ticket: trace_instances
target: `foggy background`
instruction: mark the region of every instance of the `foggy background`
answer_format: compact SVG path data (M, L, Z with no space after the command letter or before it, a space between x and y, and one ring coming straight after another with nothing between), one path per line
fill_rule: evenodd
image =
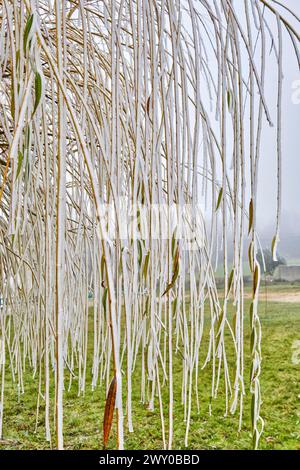
M300 73L295 51L290 37L285 27L282 27L283 43L283 73L282 118L282 195L280 240L277 253L285 258L288 264L300 264ZM268 108L275 127L270 127L265 117L262 126L262 136L258 170L257 219L257 232L262 248L270 248L276 229L277 191L277 110L278 78L278 65L272 42L266 31L267 54L266 59L265 94ZM245 187L246 203L244 207L248 208L250 199L249 134L245 129L245 161L246 183ZM278 30L276 16L265 8L264 16L274 37L274 42L278 50ZM269 2L299 33L299 22L287 11L277 3L270 0ZM245 13L245 0L234 0L234 5L239 13L239 20L246 32ZM300 17L300 0L282 0L281 3ZM242 60L245 80L247 80L248 55L244 53ZM255 50L254 59L260 71L260 59L261 51L259 46ZM233 139L229 125L226 137L227 143ZM245 246L244 255L246 260L248 243L245 227ZM219 124L214 118L212 113L212 123L217 133ZM206 220L210 220L209 212L204 211ZM255 28L253 28L253 44L256 38ZM249 111L245 112L245 120L249 120ZM257 93L256 110L260 99ZM232 247L229 247L229 258L232 253ZM221 181L219 172L219 183Z
M283 91L283 101L282 138L283 142L282 165L282 217L280 242L278 246L278 252L285 257L289 264L300 264L300 91L300 75L294 51L288 34L283 29L283 68L284 72ZM271 241L275 231L276 209L276 154L275 130L265 126L260 165L258 189L258 212L257 217L258 229L263 247L270 247ZM274 57L268 57L274 65L274 71L266 81L266 86L268 101L273 99L277 92L277 72ZM300 17L300 0L284 0L282 3L293 10ZM276 25L274 21L272 28L276 39ZM282 9L281 11L286 18L291 16ZM299 30L296 22L291 21L295 27ZM297 85L297 90L292 88ZM273 109L275 116L276 108Z

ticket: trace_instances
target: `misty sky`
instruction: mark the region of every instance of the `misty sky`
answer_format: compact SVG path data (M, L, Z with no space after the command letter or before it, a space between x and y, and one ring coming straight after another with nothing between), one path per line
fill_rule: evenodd
M279 253L286 257L287 261L300 263L300 126L300 74L294 49L289 34L283 26L283 69L284 73L283 88L282 120L282 219L280 237L281 241L278 246ZM258 232L263 247L270 247L272 239L275 233L277 198L277 147L276 132L277 116L278 66L271 40L266 32L268 46L271 53L266 56L266 70L265 93L270 113L273 120L274 128L270 127L264 118L258 176L257 225ZM264 14L276 42L278 35L276 16L267 10ZM235 7L240 11L239 19L246 31L244 0L234 0ZM283 4L292 10L300 17L300 0L282 0ZM280 13L299 31L299 23L284 9L276 4ZM249 166L247 172L246 192L248 200L250 196L249 187ZM258 46L255 55L255 61L260 67L260 50ZM249 57L245 54L244 59L244 69ZM256 110L258 105L259 97L257 93ZM227 142L233 137L228 135ZM298 93L294 88L298 84ZM249 115L245 115L245 119L249 119ZM245 161L249 161L248 155ZM250 144L246 143L246 148ZM295 98L297 97L298 105Z
M297 236L299 247L299 260L300 258L300 156L300 104L293 103L293 83L300 80L300 74L288 33L284 32L284 45L283 68L284 72L283 95L283 179L282 224L281 237L283 242L291 237L294 244ZM265 126L259 177L259 195L258 226L263 237L269 234L275 228L276 192L276 154L276 147L275 132ZM267 80L267 92L269 100L276 101L277 85L277 70L273 57L274 68ZM286 0L282 2L300 16L300 0ZM273 31L276 38L276 24L273 22Z

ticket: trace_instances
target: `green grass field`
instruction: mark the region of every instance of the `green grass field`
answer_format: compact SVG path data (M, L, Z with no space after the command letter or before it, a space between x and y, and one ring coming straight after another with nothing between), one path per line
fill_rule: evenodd
M262 415L265 421L265 429L260 445L261 449L300 449L300 364L292 364L292 345L295 340L300 340L300 304L294 303L263 302L259 305L263 331L263 358L261 382L263 402L262 407ZM213 403L213 415L209 416L208 409L210 386L210 369L200 375L199 390L201 405L200 413L193 407L189 444L189 449L250 449L252 444L250 429L249 392L245 398L244 424L241 433L238 435L238 416L224 417L224 400L222 388L219 396ZM28 371L26 376L25 393L18 402L16 386L11 383L8 371L5 392L4 424L3 429L4 436L0 444L0 449L45 449L50 447L44 437L44 418L43 401L40 410L39 421L35 433L37 396L37 383ZM103 387L92 393L89 381L86 387L85 396L77 397L77 381L74 380L71 392L65 392L64 413L64 436L66 449L102 449L102 423L105 397ZM159 416L158 399L154 411L149 411L146 406L140 403L139 370L134 376L133 396L134 414L134 434L125 433L126 449L162 449L161 427ZM183 420L183 408L180 401L181 387L181 359L177 356L174 366L175 376L174 449L183 449L185 426ZM246 386L248 390L249 348L249 336L245 342L246 374ZM109 448L116 448L115 423L109 441ZM167 401L167 385L163 392ZM246 313L250 301L246 300ZM164 414L167 418L167 407ZM92 334L90 347L92 348Z

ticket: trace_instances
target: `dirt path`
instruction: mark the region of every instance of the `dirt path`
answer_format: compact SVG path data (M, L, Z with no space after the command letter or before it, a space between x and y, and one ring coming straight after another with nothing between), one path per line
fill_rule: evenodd
M283 291L271 292L267 292L267 293L262 289L260 292L259 298L264 301L266 300L272 302L277 302L300 303L300 291L293 292ZM247 292L245 295L246 298L251 298L251 294Z

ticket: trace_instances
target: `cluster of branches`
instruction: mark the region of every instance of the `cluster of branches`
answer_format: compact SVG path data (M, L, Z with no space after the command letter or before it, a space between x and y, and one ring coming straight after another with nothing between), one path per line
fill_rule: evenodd
M192 406L199 407L199 378L204 367L211 370L211 408L221 385L225 391L225 414L239 412L241 428L245 390L249 387L248 374L244 377L243 239L248 225L250 266L253 274L253 297L250 310L252 425L255 448L263 428L259 382L261 357L258 294L260 275L256 226L258 165L264 126L275 122L277 129L278 191L277 227L272 249L275 258L280 224L281 156L282 36L288 33L299 63L299 35L292 23L300 20L277 0L245 0L237 6L232 0L138 0L114 1L2 0L0 7L0 294L3 299L0 322L4 361L1 368L0 436L5 408L5 376L11 373L19 394L24 392L24 372L29 363L38 381L38 410L44 407L46 440L52 441L51 418L54 409L56 446L63 449L63 392L76 378L79 393L84 393L88 366L92 364L92 387L103 386L108 390L112 374L115 380L118 447L123 448L124 413L123 390L126 396L126 426L133 432L132 399L132 376L137 363L141 361L140 396L153 411L156 406L161 418L163 448L173 448L173 353L179 353L182 358L182 400L186 430L185 446L188 442ZM191 250L178 234L171 216L157 218L159 233L166 224L168 237L153 238L154 223L151 218L146 236L135 236L129 226L126 241L120 235L120 199L129 207L163 205L190 206L189 224L196 234L201 218L201 237L196 236ZM269 44L278 66L277 114L272 117L265 96ZM214 269L221 239L226 291L217 292ZM117 214L113 239L107 239L107 218L101 216L104 202ZM228 261L228 231L233 233L234 255L232 263ZM205 201L210 212L205 229L199 207ZM208 324L208 348L202 361L203 335ZM229 365L226 353L227 341L233 345L234 359ZM232 298L235 313L232 320L228 315L228 304ZM162 392L163 386L168 388L167 414ZM89 334L93 336L92 358L88 352ZM275 20L277 32L275 38L268 23ZM51 395L51 382L55 383L55 399ZM246 181L250 181L250 196L246 191ZM93 294L92 307L88 294L91 290Z

